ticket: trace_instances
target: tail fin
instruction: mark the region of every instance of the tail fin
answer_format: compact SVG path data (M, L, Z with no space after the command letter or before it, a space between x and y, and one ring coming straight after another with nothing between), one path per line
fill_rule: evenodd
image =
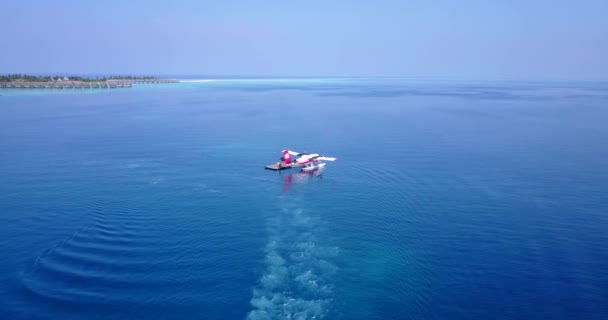
M282 151L283 155L283 159L286 165L287 164L291 164L292 162L292 158L288 150L284 150Z

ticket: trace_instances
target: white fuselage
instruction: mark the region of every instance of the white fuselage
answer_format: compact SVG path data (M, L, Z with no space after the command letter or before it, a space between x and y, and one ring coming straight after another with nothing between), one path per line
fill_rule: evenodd
M294 161L297 163L305 163L316 157L319 157L319 154L306 154L301 156Z

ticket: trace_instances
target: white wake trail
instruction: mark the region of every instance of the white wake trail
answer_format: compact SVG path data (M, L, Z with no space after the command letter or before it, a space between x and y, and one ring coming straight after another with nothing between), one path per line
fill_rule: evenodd
M330 260L338 254L338 248L319 245L315 229L319 225L319 220L305 214L302 209L295 209L283 208L278 214L267 219L267 229L269 236L269 241L265 248L266 256L266 270L253 294L251 304L254 309L248 313L247 319L253 320L268 319L322 319L326 315L328 306L331 301L333 287L331 281L338 268Z

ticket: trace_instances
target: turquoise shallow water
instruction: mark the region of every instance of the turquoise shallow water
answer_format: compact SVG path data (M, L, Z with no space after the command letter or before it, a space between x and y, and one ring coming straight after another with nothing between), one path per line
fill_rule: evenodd
M555 83L432 81L396 79L251 79L140 86L123 90L97 91L0 91L0 275L0 317L4 319L571 319L603 319L608 312L608 270L608 232L608 165L608 85L599 83ZM341 158L319 176L264 171L262 166L275 162L284 148L321 153Z

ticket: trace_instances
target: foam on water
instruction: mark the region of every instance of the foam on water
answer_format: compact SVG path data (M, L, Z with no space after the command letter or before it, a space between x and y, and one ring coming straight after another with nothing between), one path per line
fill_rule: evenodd
M269 240L265 248L266 255L265 259L266 270L253 294L251 305L255 309L248 313L247 319L321 319L326 315L332 299L332 279L338 268L331 261L338 253L338 248L321 245L314 228L318 225L318 219L306 213L304 209L286 206L266 218L267 229Z

